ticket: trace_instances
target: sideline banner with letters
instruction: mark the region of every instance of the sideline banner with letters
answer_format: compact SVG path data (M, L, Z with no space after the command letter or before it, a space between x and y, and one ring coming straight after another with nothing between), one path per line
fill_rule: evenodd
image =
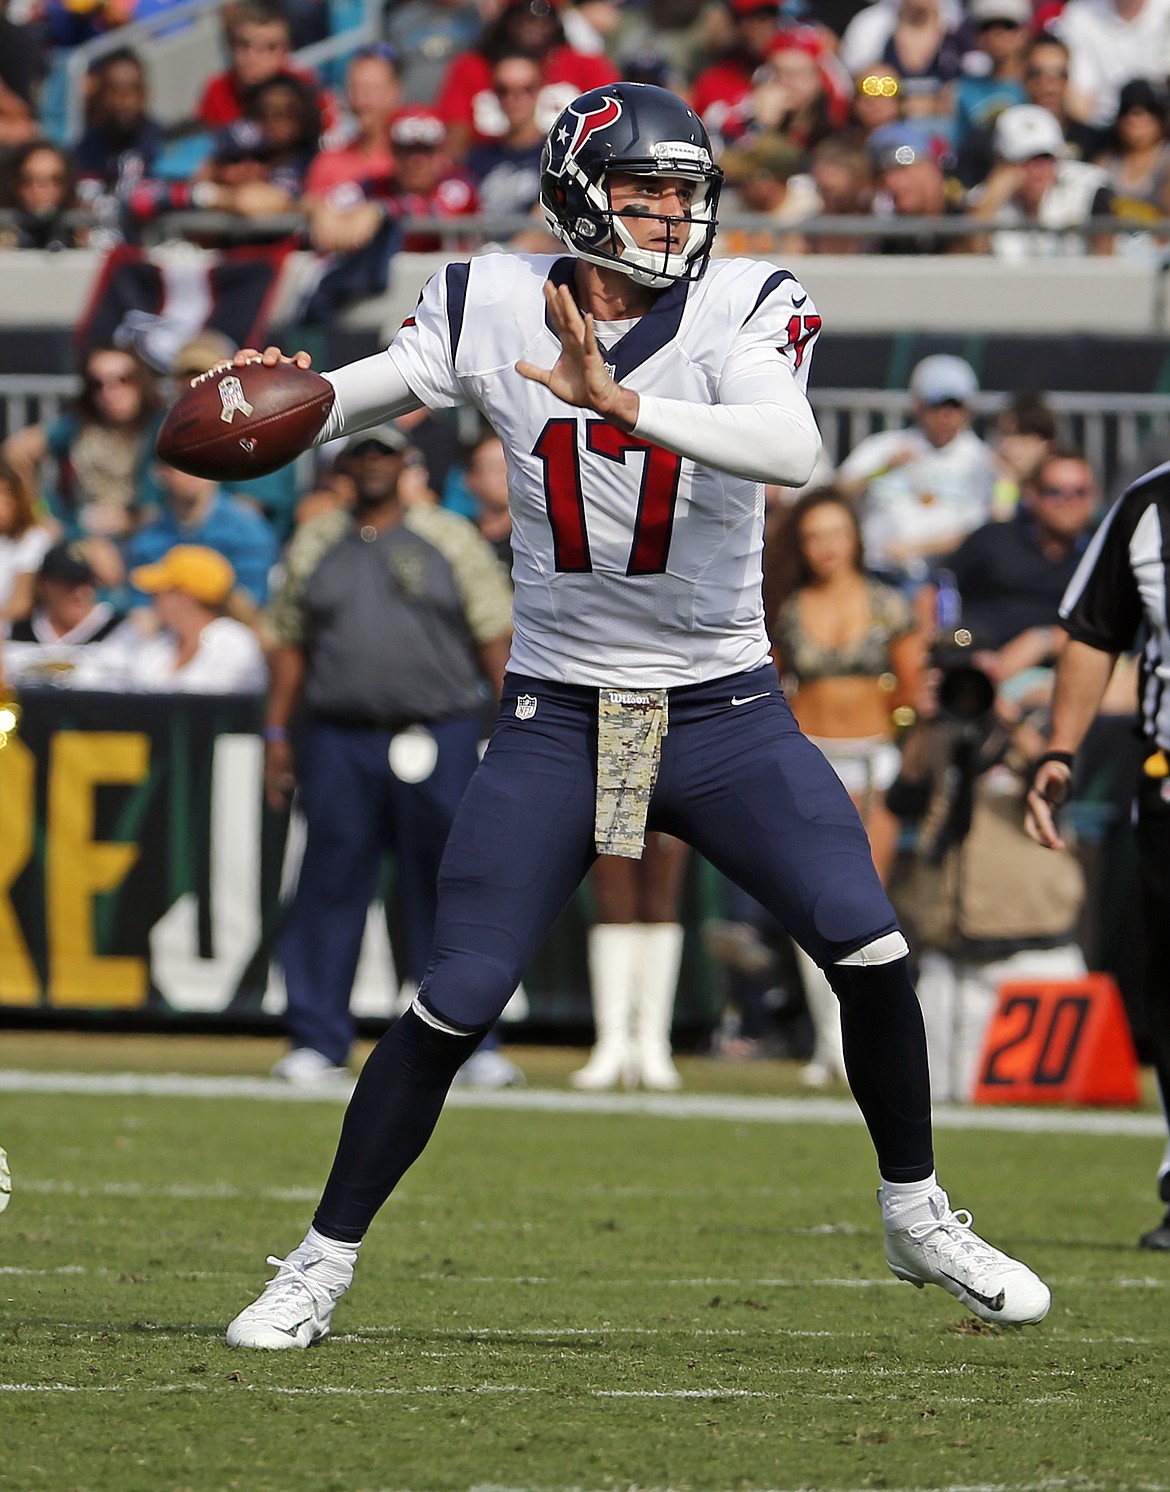
M262 804L262 701L240 696L116 695L45 687L23 691L21 726L0 751L0 1017L106 1012L159 1020L199 1017L277 1022L286 1000L273 949L281 915L281 890L294 882L302 838L300 817L272 814ZM525 978L529 1021L544 1026L588 1026L591 1020L585 943L589 898L586 891L566 911ZM371 906L351 1005L358 1018L387 1021L401 995L393 957L393 864L386 878L387 908ZM710 1026L718 1020L719 994L709 966L699 950L693 915L688 936L697 950L679 993L678 1016L682 1024ZM712 902L713 882L705 865L690 877L687 902Z

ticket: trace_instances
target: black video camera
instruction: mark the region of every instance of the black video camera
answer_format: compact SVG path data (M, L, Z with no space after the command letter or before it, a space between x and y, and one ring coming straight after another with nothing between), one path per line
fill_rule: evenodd
M993 713L996 697L996 686L990 676L973 662L974 638L969 629L959 626L938 636L930 649L929 665L941 672L938 688L938 704L941 715L959 724L972 725L987 722Z

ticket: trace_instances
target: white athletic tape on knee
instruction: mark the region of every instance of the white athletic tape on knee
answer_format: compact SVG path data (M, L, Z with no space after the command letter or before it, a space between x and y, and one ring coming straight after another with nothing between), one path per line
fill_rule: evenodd
M444 1022L421 1004L420 1000L417 995L410 1005L410 1010L431 1028L443 1033L459 1037L465 1037L470 1034L468 1031L459 1029Z
M862 967L888 964L908 956L910 950L901 931L895 931L873 940L854 952L836 961L838 965L846 967Z

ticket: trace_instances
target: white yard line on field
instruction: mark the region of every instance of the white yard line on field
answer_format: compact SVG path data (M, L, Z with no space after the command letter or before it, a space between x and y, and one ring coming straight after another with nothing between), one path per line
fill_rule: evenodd
M861 1118L851 1099L678 1094L579 1094L557 1090L527 1089L481 1092L453 1089L447 1101L449 1107L595 1115L639 1115L675 1119L708 1119L762 1123L860 1124ZM339 1104L347 1099L353 1086L342 1082L323 1089L298 1089L270 1078L208 1077L179 1074L37 1072L0 1068L0 1093L79 1094L103 1096L255 1099L270 1102ZM935 1110L935 1127L1028 1133L1058 1133L1163 1137L1165 1121L1153 1114L1105 1111L1081 1111L943 1106Z

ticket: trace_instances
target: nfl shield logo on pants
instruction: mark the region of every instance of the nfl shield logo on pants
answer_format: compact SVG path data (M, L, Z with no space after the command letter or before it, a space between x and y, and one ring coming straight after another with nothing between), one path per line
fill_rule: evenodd
M515 715L518 720L525 721L530 720L535 715L538 701L536 697L525 694L518 697L516 702Z

